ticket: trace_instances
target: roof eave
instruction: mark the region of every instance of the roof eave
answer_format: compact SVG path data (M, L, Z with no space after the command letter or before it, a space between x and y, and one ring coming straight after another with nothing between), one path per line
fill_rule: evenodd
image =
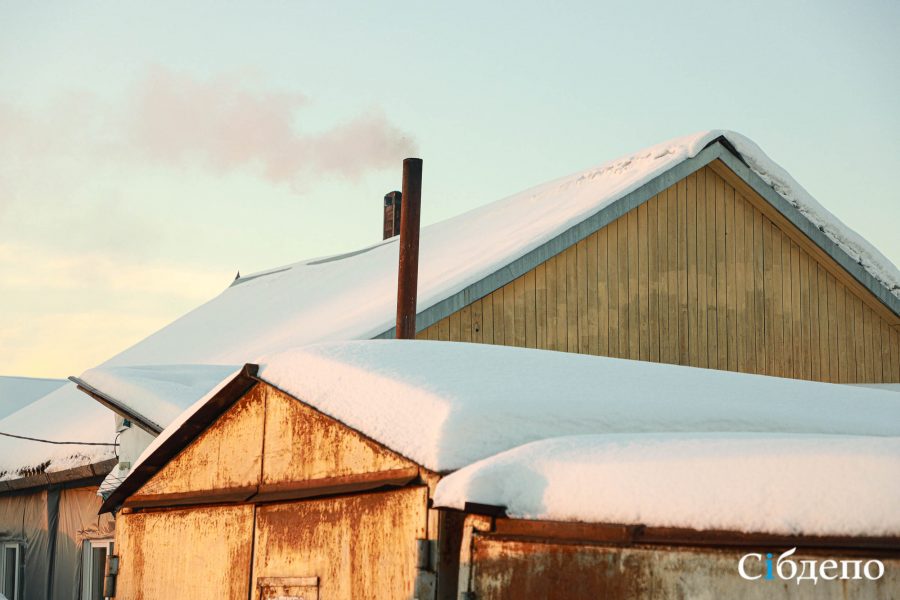
M115 511L121 504L173 458L186 446L210 426L215 419L247 393L257 382L258 365L248 363L206 403L186 419L170 437L162 442L147 458L140 463L116 489L111 492L100 508L100 514Z

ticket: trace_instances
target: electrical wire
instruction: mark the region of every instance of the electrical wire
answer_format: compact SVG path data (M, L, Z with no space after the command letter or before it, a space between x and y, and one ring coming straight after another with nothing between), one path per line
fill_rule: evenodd
M50 444L63 445L75 445L98 446L118 446L118 443L83 442L63 441L56 441L23 436L2 432L0 432L0 435L20 439Z

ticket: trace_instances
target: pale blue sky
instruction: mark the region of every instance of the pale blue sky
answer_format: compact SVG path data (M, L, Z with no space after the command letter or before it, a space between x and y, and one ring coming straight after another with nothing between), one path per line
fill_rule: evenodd
M365 245L380 238L381 196L399 185L399 157L413 147L425 161L423 222L433 222L537 184L670 138L707 128L732 128L752 138L835 214L900 263L898 195L894 181L900 155L900 2L719 2L422 3L202 2L104 3L0 3L0 137L0 223L0 371L28 375L66 375L80 372L146 335L221 290L233 275ZM258 139L262 154L219 152L220 146L260 148L213 127L201 113L181 119L171 145L160 123L172 108L153 93L160 80L174 90L198 90L206 107L221 102L257 108L255 123L285 124L306 153L278 177L265 170L274 162ZM384 137L394 145L383 152L378 144L342 165L344 145L357 136Z

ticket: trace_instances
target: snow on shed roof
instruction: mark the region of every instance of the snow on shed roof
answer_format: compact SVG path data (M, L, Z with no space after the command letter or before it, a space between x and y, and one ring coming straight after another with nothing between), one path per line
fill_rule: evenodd
M439 481L434 498L436 506L463 509L467 502L505 507L509 517L561 521L574 521L797 535L846 536L900 536L900 438L797 434L741 433L654 433L562 437L529 443L496 455L455 472Z
M900 406L894 393L854 387L559 352L453 342L374 340L317 344L272 355L261 363L258 377L427 468L440 472L452 471L528 442L558 436L636 432L776 432L887 436L900 436ZM142 455L146 458L200 408L216 396L212 392L180 416Z
M886 296L896 312L900 295L900 271L884 256L815 201L790 175L765 155L753 142L734 132L713 130L675 139L525 191L422 229L421 236L418 311L442 304L441 310L454 310L451 300L465 289L482 284L510 264L564 237L575 227L642 186L671 184L659 177L703 152L708 145L724 137L757 175L813 224L812 235L822 232L849 255L849 269L858 268L858 261L877 282L883 300ZM239 279L223 293L105 363L110 366L185 364L243 364L262 355L321 341L371 338L391 331L396 301L397 238L344 255L305 261ZM419 322L424 326L441 315L429 314ZM491 291L471 288L470 293Z
M0 376L0 419L4 418L65 384L65 380L55 379L9 376Z
M0 420L0 432L59 442L113 443L115 436L113 416L111 412L77 390L74 385L66 384ZM17 479L39 473L51 473L101 462L115 456L114 448L110 446L51 444L0 436L0 481Z

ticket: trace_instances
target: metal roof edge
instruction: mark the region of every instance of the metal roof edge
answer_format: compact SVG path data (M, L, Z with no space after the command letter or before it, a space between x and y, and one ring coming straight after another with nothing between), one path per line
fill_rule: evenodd
M178 435L174 434L164 441L142 462L125 479L106 499L101 506L99 514L115 511L127 498L135 492L192 441L210 426L222 414L257 384L258 364L247 363L239 372L202 406L185 420L177 429Z
M719 159L783 216L834 260L880 301L900 317L900 299L893 295L890 290L863 267L861 263L855 260L842 248L815 225L795 206L786 200L741 160L729 152L723 154Z
M140 428L154 436L158 435L164 428L159 424L129 408L126 404L116 399L102 391L92 386L83 380L75 376L71 376L67 379L75 384L79 390L83 392L116 414L135 423Z

